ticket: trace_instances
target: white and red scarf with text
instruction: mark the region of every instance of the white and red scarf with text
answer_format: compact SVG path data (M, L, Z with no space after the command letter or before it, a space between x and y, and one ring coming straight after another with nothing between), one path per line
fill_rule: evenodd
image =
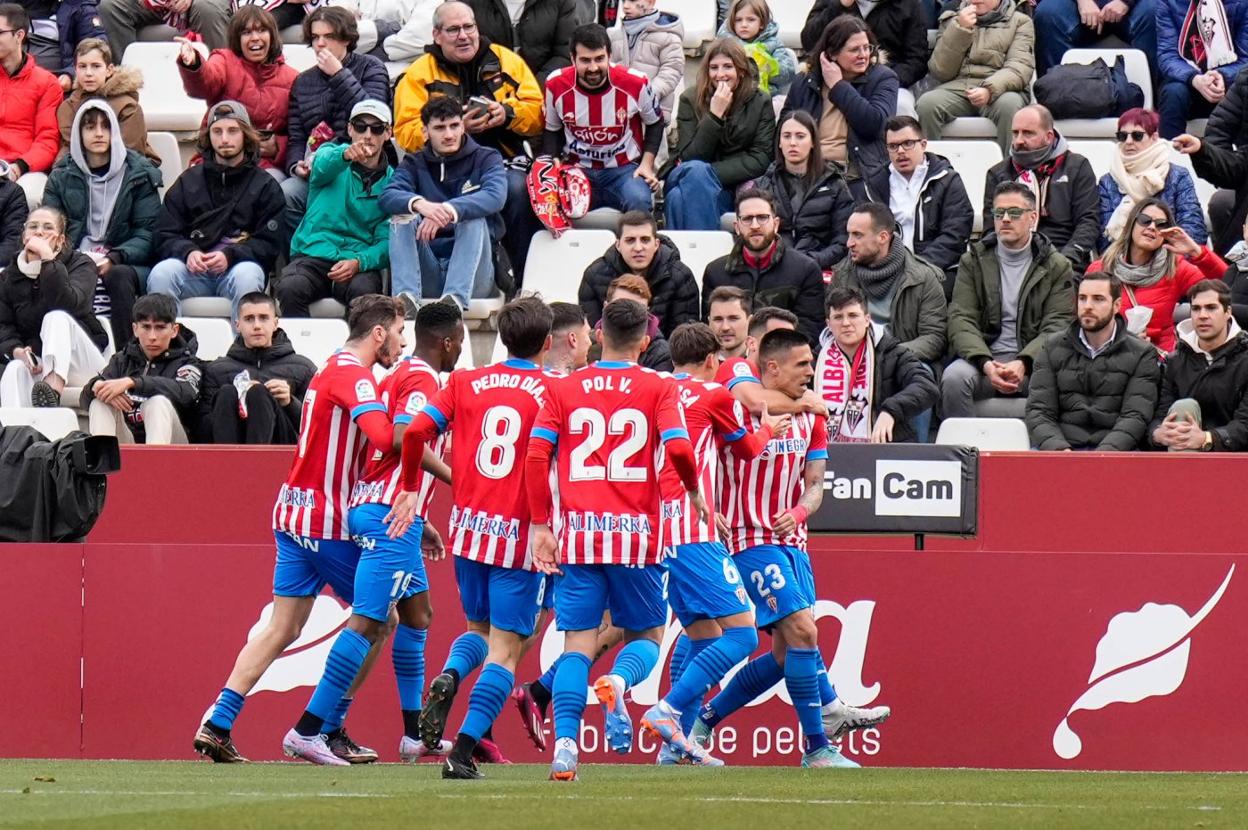
M817 390L828 409L828 442L853 443L870 441L873 417L871 407L874 394L875 364L875 348L873 335L869 331L852 360L844 353L833 337L828 336L817 363L815 381Z

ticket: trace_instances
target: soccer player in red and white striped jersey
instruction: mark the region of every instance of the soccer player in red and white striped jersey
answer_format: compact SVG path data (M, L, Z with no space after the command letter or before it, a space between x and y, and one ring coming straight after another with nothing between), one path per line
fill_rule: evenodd
M620 65L610 64L610 42L606 30L596 24L587 24L574 29L571 40L573 65L552 73L546 80L546 121L542 144L543 155L562 157L583 168L591 184L591 208L610 207L623 211L651 209L651 192L659 186L654 161L662 142L664 120L660 104L645 75Z
M272 512L277 558L274 574L273 614L266 628L243 648L211 714L194 739L195 750L219 763L244 760L231 742L230 731L247 694L267 668L298 635L316 597L327 582L344 601L353 602L354 577L359 552L347 529L347 502L367 454L366 442L383 451L395 445L392 427L371 372L375 362L390 368L398 360L403 348L403 308L397 299L371 294L354 301L348 314L349 338L344 348L331 357L310 382L303 404L300 433L294 461Z
M556 780L576 779L577 745L589 673L603 611L609 609L614 623L626 632L627 640L610 673L593 684L607 715L607 740L616 752L628 752L632 744L632 725L622 698L626 687L641 682L658 662L658 643L667 614L663 587L661 505L658 453L661 445L700 516L709 517L698 486L696 463L679 407L677 388L665 377L635 364L647 344L648 309L631 300L615 300L603 308L602 360L551 385L528 446L526 484L532 511L534 556L543 572L559 572L555 598L557 623L565 633L565 651L553 681L556 743L551 777ZM558 541L550 528L552 496L547 480L552 455L556 457L560 514Z

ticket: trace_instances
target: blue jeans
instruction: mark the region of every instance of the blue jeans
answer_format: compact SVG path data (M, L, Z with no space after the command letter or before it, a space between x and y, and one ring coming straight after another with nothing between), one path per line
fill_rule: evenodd
M623 212L634 210L651 211L653 204L652 194L648 185L642 180L633 176L638 166L635 162L615 168L592 169L587 167L583 169L591 185L591 209L604 208L613 208Z
M454 224L454 239L435 239L433 243L417 242L415 232L421 221L419 216L415 221L405 224L391 223L390 250L392 293L396 296L406 293L415 298L436 298L450 294L466 310L470 299L490 297L494 291L490 233L484 217Z
M732 209L732 195L721 183L710 163L695 160L681 162L668 176L665 187L665 204L666 228L674 230L719 230L721 215Z
M1208 117L1214 107L1188 83L1168 78L1163 80L1158 91L1156 107L1160 117L1159 133L1163 138L1170 139L1187 132L1187 120Z
M912 418L910 424L914 431L916 436L915 440L919 443L928 443L930 431L933 409L928 408Z
M177 300L199 297L222 297L230 300L232 305L232 319L238 319L238 303L242 296L251 292L263 291L266 279L265 272L259 264L249 261L239 262L223 274L193 274L183 261L171 258L157 263L151 270L147 282L147 290L152 293L164 293L172 296Z
M1145 51L1153 77L1157 77L1157 42L1154 0L1135 0L1125 18L1117 23L1104 26L1100 34L1082 25L1075 0L1041 0L1034 10L1034 24L1037 32L1043 32L1044 37L1036 37L1035 52L1038 76L1042 76L1050 68L1061 63L1062 56L1068 49L1088 46L1111 34L1127 42L1131 48ZM1111 0L1095 0L1099 6L1104 7Z

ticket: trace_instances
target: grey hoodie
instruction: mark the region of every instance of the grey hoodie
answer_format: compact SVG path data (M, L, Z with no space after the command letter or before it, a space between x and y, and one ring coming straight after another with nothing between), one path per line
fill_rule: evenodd
M108 248L104 242L112 215L124 178L127 149L123 141L117 115L103 99L92 99L85 102L76 113L70 132L70 154L73 161L87 177L89 198L86 221L86 232L78 248L83 251L97 251ZM105 113L111 125L110 161L107 171L102 175L95 175L88 165L81 137L81 124L85 114L97 110Z

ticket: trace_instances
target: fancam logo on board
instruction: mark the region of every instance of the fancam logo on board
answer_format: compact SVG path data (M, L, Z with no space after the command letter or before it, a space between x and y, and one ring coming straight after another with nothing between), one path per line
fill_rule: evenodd
M830 468L825 475L825 495L835 500L872 500L875 514L879 516L907 516L960 517L962 509L962 464L957 461L939 461L888 459L876 459L875 464L875 479L839 476Z

